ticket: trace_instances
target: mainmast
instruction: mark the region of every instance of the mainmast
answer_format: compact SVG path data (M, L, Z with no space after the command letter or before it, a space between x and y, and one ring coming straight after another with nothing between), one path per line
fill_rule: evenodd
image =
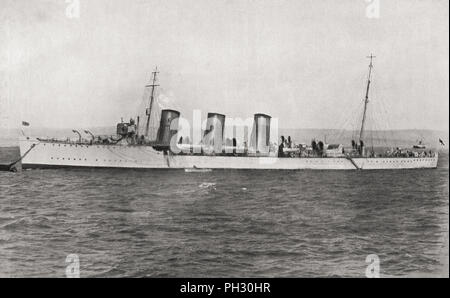
M373 62L372 64L373 58L377 57L372 55L366 57L370 58L369 71L368 76L367 85L364 103L364 108L363 115L360 132L359 141L360 141L361 155L365 155L364 148L364 140L363 142L364 136L364 132L366 117L367 107L369 100L369 89L371 81L371 74L373 66Z
M160 85L156 85L156 79L158 72L159 74L157 67L156 67L154 72L152 72L152 84L144 86L147 87L152 87L151 92L149 106L146 110L147 119L145 132L145 136L147 136L148 137L150 121L151 114L153 106L154 99L154 95L155 87L159 86Z

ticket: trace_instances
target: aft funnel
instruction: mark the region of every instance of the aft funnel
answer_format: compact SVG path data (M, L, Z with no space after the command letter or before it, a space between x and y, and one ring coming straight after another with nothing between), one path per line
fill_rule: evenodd
M256 148L256 153L268 153L269 151L270 139L270 128L271 116L264 114L256 114L254 115L255 141Z

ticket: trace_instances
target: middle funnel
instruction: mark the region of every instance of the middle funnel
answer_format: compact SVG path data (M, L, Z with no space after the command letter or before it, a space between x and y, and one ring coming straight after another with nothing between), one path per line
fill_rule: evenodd
M214 153L222 153L222 146L224 137L225 119L225 115L217 113L208 113L208 115L205 132L204 133L203 144L210 148L214 150Z

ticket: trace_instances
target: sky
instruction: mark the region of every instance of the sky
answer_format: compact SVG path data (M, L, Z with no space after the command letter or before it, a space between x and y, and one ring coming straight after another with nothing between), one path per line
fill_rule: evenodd
M278 118L280 127L297 128L338 128L360 117L365 88L369 53L375 54L369 109L372 118L382 123L371 128L390 129L427 129L448 130L449 120L449 42L448 37L449 1L443 0L195 0L0 0L0 127L17 127L23 119L38 127L60 128L79 128L115 125L122 116L126 119L137 114L153 69L158 66L160 87L158 95L166 107L178 110L188 119L192 118L192 111L199 108L206 117L206 112L218 112L234 118L247 118L256 113L265 113Z

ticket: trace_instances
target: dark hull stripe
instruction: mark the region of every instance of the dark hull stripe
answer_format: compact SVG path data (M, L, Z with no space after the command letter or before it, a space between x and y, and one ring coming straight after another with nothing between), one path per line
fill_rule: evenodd
M65 165L32 164L22 164L22 169L91 169L102 170L100 169L130 170L183 170L186 168L168 168L170 167L160 168L157 167L153 168L121 167L103 166L105 167L89 166ZM342 170L352 171L352 169L313 169L309 168L289 169L262 169L256 168L252 169L244 168L239 169L235 168L210 168L216 171L217 170L255 170L278 171L297 171L301 170L312 171L344 171ZM438 167L425 167L409 168L405 168L397 167L399 168L394 168L362 169L363 170L368 170L372 171L377 170L403 170L428 169L434 169ZM355 167L353 170L360 169Z

